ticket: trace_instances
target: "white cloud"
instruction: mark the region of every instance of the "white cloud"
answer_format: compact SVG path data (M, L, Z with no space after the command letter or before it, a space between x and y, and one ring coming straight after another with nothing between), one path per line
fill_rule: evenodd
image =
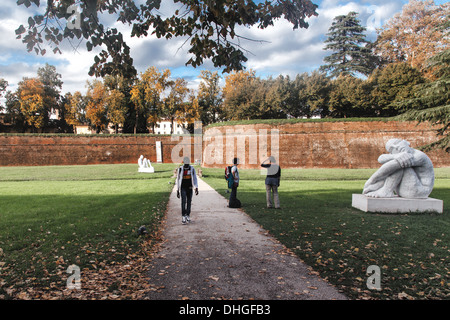
M285 74L293 76L299 73L316 69L323 63L323 58L330 53L323 50L327 32L334 18L339 15L344 15L351 11L359 12L358 18L363 26L367 26L367 39L373 41L376 37L375 28L379 27L401 9L403 2L399 1L376 0L355 2L332 0L323 0L317 10L318 16L308 18L309 28L305 29L292 30L292 25L285 20L276 21L273 26L263 30L253 27L249 29L241 29L246 38L266 40L270 43L248 43L242 44L255 54L248 56L247 67L253 69L262 74Z

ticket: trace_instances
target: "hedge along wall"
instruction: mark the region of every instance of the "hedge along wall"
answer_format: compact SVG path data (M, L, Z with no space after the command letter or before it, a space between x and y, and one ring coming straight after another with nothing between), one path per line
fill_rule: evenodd
M381 165L376 161L381 153L386 153L385 144L390 138L402 138L408 140L413 148L436 140L436 131L427 124L417 125L411 122L377 121L359 122L343 121L341 122L306 122L278 125L260 124L211 127L205 130L203 137L182 136L175 139L169 136L129 135L98 135L88 136L66 135L0 135L0 166L62 165L108 164L121 163L136 163L141 154L152 162L156 162L156 141L161 141L163 162L168 163L174 162L179 163L184 155L190 155L192 163L203 156L203 167L223 167L227 164L231 164L234 156L240 158L242 168L259 168L259 163L272 153L278 153L280 165L285 168L376 168ZM435 167L450 166L450 156L442 150L427 152Z
M232 163L232 158L236 155L240 160L242 168L259 168L259 164L271 154L279 154L279 162L282 167L287 168L376 168L380 166L377 160L381 154L386 153L385 144L390 138L399 138L406 139L414 148L437 140L435 128L427 124L418 125L414 122L380 121L342 121L340 122L304 122L280 125L258 124L214 127L206 130L204 137L210 137L209 145L204 141L204 151L203 166L208 167L221 167L220 163ZM438 151L427 152L435 167L450 166L450 155L439 149ZM224 145L221 152L220 144ZM245 144L245 149L241 146Z

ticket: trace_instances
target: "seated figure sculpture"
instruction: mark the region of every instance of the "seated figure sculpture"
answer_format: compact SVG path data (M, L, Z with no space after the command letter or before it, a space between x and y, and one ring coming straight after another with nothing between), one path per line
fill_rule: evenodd
M139 159L138 160L138 166L139 164L138 172L145 172L152 173L154 172L154 168L152 166L150 161L142 155L141 155Z
M362 193L368 197L382 198L386 197L389 198L397 196L404 198L427 198L433 189L434 183L434 171L432 162L426 154L418 150L411 148L408 141L400 139L390 139L386 144L386 150L390 153L381 155L378 160L382 165L366 182Z

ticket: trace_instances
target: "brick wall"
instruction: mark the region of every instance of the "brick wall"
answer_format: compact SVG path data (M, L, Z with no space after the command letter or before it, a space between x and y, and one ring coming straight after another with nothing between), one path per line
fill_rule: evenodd
M172 147L178 142L171 142L170 136L159 136L159 137L140 135L134 136L63 136L36 136L26 135L22 136L10 135L0 136L0 166L25 166L48 165L75 165L117 163L136 163L141 154L152 162L156 162L156 141L162 141L162 153L163 161L170 161Z
M381 165L377 161L379 155L386 153L385 144L390 138L400 138L408 140L413 148L421 146L436 140L436 131L426 123L418 125L412 122L380 121L357 122L347 121L341 122L306 122L277 126L262 124L218 127L209 129L221 133L224 147L223 162L230 164L234 155L238 155L241 161L240 168L259 168L259 163L272 153L272 142L270 137L278 133L278 152L280 165L285 168L377 168ZM427 152L435 167L450 166L450 155L441 150L437 151ZM220 153L208 158L208 154L203 158L206 167L213 167L222 166L213 163L215 157L220 158ZM214 144L221 144L211 140L212 147L203 146L203 148L214 153ZM237 146L245 140L245 152ZM257 148L257 156L253 155ZM207 131L204 136L209 136ZM268 133L265 139L264 133ZM255 149L255 141L258 141ZM249 150L253 150L251 156Z
M386 141L392 138L402 138L408 140L413 148L436 140L435 131L429 125L406 122L384 122L380 121L360 122L341 122L306 122L276 126L264 124L214 127L205 131L203 138L203 166L208 167L223 167L231 162L236 155L241 159L241 168L259 168L259 163L269 154L273 152L272 148L278 143L279 162L283 168L376 168L380 166L377 160L379 155L386 152L384 148ZM184 137L177 141L168 136L126 135L108 136L64 136L0 135L0 166L59 165L72 165L118 163L136 163L141 154L156 163L156 141L161 141L163 162L172 163L172 151L179 157L176 162L181 161L183 148L191 151L191 163L199 158L199 152L195 153L194 138ZM435 167L450 166L450 154L440 151L427 152ZM279 138L272 141L272 137Z

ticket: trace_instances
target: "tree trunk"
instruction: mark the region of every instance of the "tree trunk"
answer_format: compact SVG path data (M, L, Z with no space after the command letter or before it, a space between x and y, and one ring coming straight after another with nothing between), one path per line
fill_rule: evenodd
M136 108L136 119L134 127L134 133L136 136L137 131L138 119L138 111Z

